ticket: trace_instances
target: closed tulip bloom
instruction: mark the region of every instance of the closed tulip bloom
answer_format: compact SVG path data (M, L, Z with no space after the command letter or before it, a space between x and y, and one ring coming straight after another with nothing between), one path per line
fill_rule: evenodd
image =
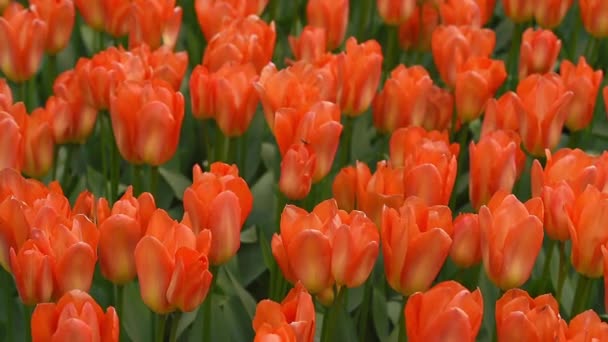
M549 30L528 28L523 34L520 50L519 63L519 79L522 80L529 75L537 73L543 74L551 72L560 52L562 43L554 33Z
M544 154L545 149L554 149L559 142L561 135L562 128L566 118L568 105L572 98L573 94L565 88L562 79L558 75L551 73L552 74L540 75L537 74L529 76L520 82L517 88L517 93L522 102L525 112L520 113L519 119L520 123L519 132L522 139L523 145L532 155L539 156Z
M357 198L357 207L362 210L378 225L381 223L383 207L398 208L404 203L403 176L403 170L393 166L386 161L378 161L376 171L371 176L367 176L369 170L365 164L357 164L357 186L356 190ZM367 183L362 182L367 179Z
M54 341L93 341L118 342L120 330L119 318L114 307L108 307L105 313L100 305L86 292L79 290L72 290L61 297L57 303L42 303L37 305L33 312L31 320L31 334L33 342Z
M565 336L566 324L559 314L559 305L555 298L550 294L546 294L533 298L525 291L520 289L509 289L496 303L495 313L498 341L505 342L528 341L565 341Z
M211 40L213 36L221 30L223 26L233 20L251 15L261 15L269 0L196 0L194 4L198 21L207 41Z
M494 94L507 78L507 72L503 61L499 60L495 60L485 57L473 57L468 59L465 63L461 65L457 72L455 87L455 99L458 116L462 123L466 123L477 119L481 114L488 100L494 96Z
M332 190L333 197L335 198L339 208L348 212L356 209L363 210L363 202L367 192L367 188L369 181L372 176L370 169L365 163L357 161L355 166L348 166L340 170L334 179ZM371 217L370 213L366 213ZM385 165L383 163L379 165Z
M209 41L203 57L202 65L206 67L213 72L220 69L223 64L229 62L234 62L239 64L252 63L258 73L271 61L274 50L276 38L276 32L274 22L268 24L256 16L252 15L245 18L236 19L217 34Z
M410 206L404 206L400 212L392 208L385 207L382 213L381 236L385 271L388 283L395 290L404 295L410 295L419 291L424 291L428 289L440 271L449 253L452 240L444 230L438 227L422 232L417 224L415 214Z
M535 19L538 24L542 27L546 28L551 29L555 28L560 25L566 14L572 5L574 0L543 0L535 3L534 14Z
M110 35L117 38L125 36L129 33L130 26L132 19L132 0L103 0L104 30Z
M514 133L506 131L495 131L481 138L477 144L471 142L469 146L470 164L469 196L472 204L475 209L479 209L481 205L487 204L493 194L500 190L510 193L517 179L523 170L526 157L520 147L520 140L518 135Z
M466 341L475 341L480 328L483 315L483 298L479 289L471 292L456 281L445 281L436 285L426 292L419 292L410 296L405 307L406 325L408 340L414 342L451 340Z
M456 265L462 268L467 268L475 265L481 262L482 258L480 246L480 241L481 239L478 215L466 213L458 215L453 222L454 231L453 240L450 252L450 256Z
M325 30L327 46L328 50L334 50L340 46L345 36L348 23L349 13L349 0L308 0L306 8L307 21L309 25L322 28Z
M570 341L576 342L593 341L600 341L608 339L608 323L602 321L596 312L590 309L579 314L570 320L570 322L566 331L566 338Z
M439 25L440 21L439 12L435 5L430 2L426 2L417 5L417 7L409 18L399 26L399 43L401 48L405 50L415 50L425 52L431 50L431 35L435 28Z
M129 46L134 47L144 43L154 49L162 46L166 46L173 49L176 45L182 18L182 8L176 5L175 0L133 0L131 14L132 18L129 33Z
M209 257L210 262L215 265L223 264L235 255L240 246L240 231L252 208L253 197L245 180L239 176L237 167L218 162L212 164L209 172L203 172L197 164L193 169L193 184L184 191L184 209L192 221L192 228L197 235L204 230L209 230L213 237Z
M528 280L537 257L542 246L543 236L543 205L540 198L534 198L525 203L520 202L514 195L499 191L492 198L487 206L482 206L479 211L479 222L481 233L481 245L484 268L490 279L495 285L504 290L521 286Z
M425 115L421 117L417 117L413 124L420 126L429 131L437 130L440 131L444 131L450 129L452 122L454 107L454 98L452 93L448 90L435 85L433 85L429 90L427 97L427 111Z
M439 6L443 25L458 25L480 27L482 26L481 19L481 12L480 8L475 0L443 0Z
M570 131L578 131L587 127L593 118L597 96L603 76L602 70L594 71L592 67L587 64L585 58L581 56L577 65L576 65L565 59L560 65L560 73L567 89L573 92L573 97L567 109L567 116L565 124Z
M214 118L215 114L214 97L214 74L209 72L209 71L205 66L197 65L192 72L189 83L191 98L192 115L198 119L209 119Z
M312 63L325 54L326 50L327 42L325 34L325 29L321 27L316 27L311 25L307 25L302 30L299 37L291 36L288 37L289 44L295 59L296 60L304 60Z
M519 132L519 117L525 114L525 109L521 100L516 93L510 91L505 93L498 99L490 98L487 102L485 108L485 113L482 125L481 136L484 136L496 130L510 130L515 132Z
M496 0L475 0L475 1L479 7L481 16L481 26L485 25L493 18L494 12L496 5Z
M0 79L0 110L8 110L12 106L13 102L12 92L10 87L5 79L1 78Z
M526 0L502 0L502 2L505 13L506 16L516 23L522 23L530 20L533 18L535 9L535 2L530 1Z
M11 269L21 301L27 305L32 305L52 301L54 288L53 274L53 270L55 262L52 257L43 252L32 240L28 240L21 247L17 253L11 248Z
M433 31L431 43L433 58L442 79L448 86L454 87L456 83L457 73L460 67L471 57L489 57L493 52L496 42L496 37L494 31L488 29L484 29L467 26L452 26L440 26Z
M256 334L254 341L265 341L279 339L278 341L293 341L310 342L314 341L316 317L313 298L299 281L295 286L280 303L275 302L267 299L260 301L257 305L255 315L252 322L253 328Z
M18 2L13 2L10 6L5 9L0 20L0 58L3 62L1 63L0 68L6 77L12 81L17 82L22 82L28 80L37 73L41 63L47 39L47 25L39 16L37 12L23 8ZM28 39L22 39L22 37L28 37Z
M281 162L281 172L279 182L279 190L288 198L294 200L304 199L309 194L312 184L312 175L314 171L316 160L316 156L307 149L306 145L301 143L292 145L285 154Z
M370 106L380 81L383 58L381 48L377 41L371 40L358 44L355 38L351 36L346 43L346 53L340 56L338 62L340 81L337 98L342 112L348 116L352 117L361 115Z
M588 33L597 38L603 38L608 36L608 3L600 0L580 0L579 3L582 21L585 29Z
M188 66L188 55L186 51L174 52L166 46L162 46L152 52L148 51L145 45L141 45L140 49L144 50L143 53L147 59L148 67L152 69L151 78L161 79L169 83L175 91L180 90L182 82L185 76Z
M208 292L213 277L209 270L209 262L207 256L211 243L212 234L208 231L201 232L197 235L186 225L172 220L164 210L158 208L150 219L145 236L140 240L135 249L135 262L142 298L145 304L153 311L160 314L170 313L178 309L184 312L194 311L204 300Z
M18 103L13 107L12 111L17 120L21 120L21 129L23 140L24 152L22 169L23 173L31 177L40 177L45 175L52 167L54 160L54 150L55 144L50 122L45 110L41 108L36 109L28 116L23 103Z
M375 97L372 105L373 111L373 119L375 127L381 132L392 133L395 129L412 125L419 125L428 113L427 108L429 101L427 97L433 85L433 81L424 67L420 66L413 66L408 68L401 64L391 72L389 79L385 82L384 87Z
M401 24L410 18L414 12L416 7L416 0L377 0L377 6L378 12L380 16L385 23L389 25L397 25Z
M140 82L126 82L120 86L112 100L110 113L112 120L112 124L118 148L123 158L132 163L139 164L144 163L157 166L163 164L172 158L175 153L177 146L184 114L184 100L182 94L173 90L167 83L157 80Z
M52 55L56 54L65 48L69 42L74 24L75 18L75 10L72 0L61 0L57 1L41 0L31 0L30 4L34 10L46 24L48 29L45 47L46 52Z
M105 17L104 0L74 0L74 3L78 11L83 18L86 24L98 31L102 31L104 29Z
M26 212L31 208L21 199L11 192L10 197L3 198L0 204L0 264L5 270L10 271L10 249L20 251L29 237L31 228L26 216ZM4 169L2 176L7 177L21 177L21 174L11 175L18 172L13 169ZM34 257L36 253L32 253L34 254L27 257Z
M23 137L20 126L20 122L9 112L0 109L0 130L3 132L0 138L0 150L4 151L0 155L0 170L8 168L16 169L20 171L22 169L24 152Z

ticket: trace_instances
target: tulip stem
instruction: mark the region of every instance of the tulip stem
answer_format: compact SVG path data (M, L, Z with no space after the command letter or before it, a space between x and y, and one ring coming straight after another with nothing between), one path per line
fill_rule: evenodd
M550 277L551 261L553 254L556 241L550 240L548 246L548 248L544 264L542 276L537 283L539 288L536 290L540 293L545 293L544 285L550 282Z
M109 165L108 155L106 152L106 148L108 144L108 137L106 133L107 128L106 127L104 118L103 113L99 113L102 114L98 116L98 123L100 126L100 148L102 164L102 171L104 178L104 186L105 196L110 197L110 189L111 185L108 183L109 173L108 175ZM110 202L113 199L109 198Z
M517 85L518 75L518 67L519 52L525 23L516 23L514 27L513 32L511 43L511 46L508 57L508 69L509 75L507 83L507 90L511 90Z
M386 25L385 27L387 31L387 39L385 59L385 69L387 78L391 71L394 67L399 60L400 53L398 43L398 26L394 25Z
M584 52L584 55L587 60L588 64L591 66L593 66L595 62L595 53L598 49L597 48L598 43L596 38L592 36L588 39Z
M53 94L53 83L56 78L57 74L57 57L54 53L53 55L47 55L47 64L44 68L42 73L44 86L46 91L45 98L47 98Z
M364 289L364 295L362 303L357 313L357 317L358 331L359 341L363 342L369 340L367 334L369 318L369 312L370 304L372 300L372 295L373 285L372 287L373 280L370 275L370 279L366 281Z
M149 191L155 198L158 194L159 174L159 171L157 166L151 166L149 170L150 172L149 179L150 183L150 187Z
M142 193L141 184L142 171L140 165L132 164L131 165L131 177L134 195L137 196Z
M333 303L330 307L327 308L324 318L323 323L321 339L321 342L330 342L338 340L335 335L335 329L338 323L338 316L341 310L345 307L346 303L347 287L343 287L337 290L338 293Z
M369 19L372 12L372 0L362 0L363 4L360 8L360 12L358 29L357 38L360 42L366 39L366 33L368 33Z
M156 341L159 342L164 342L165 340L165 336L167 319L169 315L167 314L157 314L156 331Z
M570 317L573 317L580 313L584 311L588 303L591 290L592 286L593 280L579 273L579 278L577 284L576 290Z
M182 313L178 311L176 311L171 318L171 324L170 337L169 341L172 342L176 342L177 340L177 332L179 323Z
M400 314L399 325L398 342L407 342L406 323L405 310L405 306L407 302L407 296L404 296L403 299L403 309L402 309Z
M353 131L354 122L355 118L347 116L344 116L343 125L344 128L342 132L342 143L341 141L342 149L342 162L340 167L344 167L350 164L351 158L351 150Z
M213 305L212 301L214 288L215 288L216 280L219 275L220 268L216 266L212 266L210 270L213 276L210 285L208 293L205 299L202 304L203 324L203 337L202 342L208 342L212 341L212 335L211 331L212 323L212 311Z
M6 333L6 341L15 341L14 330L14 325L13 316L10 312L14 312L15 308L14 303L14 299L12 294L14 289L13 287L14 281L12 275L2 267L0 267L0 294L2 297L1 305L8 314L6 316L7 320ZM27 326L26 329L30 329Z
M29 305L25 304L23 305L24 313L25 337L26 337L25 341L27 342L32 341L32 336L31 331L32 333L31 324L32 314L34 309L34 305Z
M559 249L560 263L558 277L558 282L556 292L556 298L560 303L564 283L566 278L567 270L567 260L565 248L565 241L560 241L558 245Z

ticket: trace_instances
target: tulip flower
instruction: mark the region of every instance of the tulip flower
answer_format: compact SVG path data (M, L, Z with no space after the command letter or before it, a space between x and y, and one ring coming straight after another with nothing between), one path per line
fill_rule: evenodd
M406 318L406 326L408 341L417 342L439 340L475 341L480 328L483 316L483 298L479 289L471 292L456 281L446 281L438 284L424 293L420 292L413 294L408 300L404 310L404 314Z
M608 339L608 324L600 319L597 313L590 309L583 312L571 319L566 332L566 337L568 341L599 341Z
M78 340L79 341L97 341L118 342L120 330L119 319L114 307L108 307L105 313L100 305L86 292L79 290L72 290L63 295L57 303L42 303L37 305L33 312L31 320L31 334L33 342Z
M53 56L65 48L69 42L74 24L75 18L75 10L72 0L61 0L57 1L41 0L31 0L30 4L39 17L46 25L48 29L45 46L45 51Z
M143 53L147 59L148 67L152 69L152 78L161 79L169 83L175 91L180 90L182 82L186 73L188 66L188 54L184 51L174 53L173 51L166 46L162 46L154 51L150 52L146 49L146 45L142 45L140 49L144 50Z
M427 290L439 273L449 253L452 240L443 228L435 227L423 232L417 223L413 207L405 205L401 208L400 212L392 208L384 207L382 214L381 234L385 273L389 284L396 291L404 295L410 295L415 292Z
M457 73L460 67L471 57L489 57L493 52L496 42L496 37L494 31L488 29L484 29L467 26L440 26L432 33L431 43L433 58L442 79L448 86L454 87L456 83Z
M129 0L103 0L102 4L104 28L105 32L114 37L119 38L128 34L130 29L130 24L132 20L132 2Z
M325 29L321 27L317 27L310 25L303 27L299 37L291 36L288 37L289 44L295 59L298 60L302 60L310 62L314 62L326 53L327 40L325 33Z
M490 279L495 285L504 290L522 286L529 278L536 259L542 246L543 236L543 205L540 198L533 198L524 204L517 199L514 195L499 191L492 198L487 206L482 206L479 211L479 222L481 233L481 246L484 268Z
M579 0L580 12L584 28L588 33L597 38L603 38L608 36L608 21L605 19L608 18L608 3L600 0Z
M568 60L564 60L560 65L560 73L567 89L573 92L573 98L566 110L567 114L565 125L571 131L578 131L587 127L592 122L598 92L603 76L602 70L594 71L586 62L585 58L581 56L576 66Z
M485 25L492 19L496 5L496 0L475 0L475 1L479 7L481 16L481 26Z
M495 315L498 340L506 342L525 341L565 341L565 336L566 324L560 316L559 311L559 305L555 298L550 294L542 295L532 299L526 291L519 289L511 289L506 292L496 303Z
M431 35L435 28L439 25L440 21L439 12L435 5L430 2L424 2L424 3L417 5L417 7L409 18L399 26L399 43L401 48L405 50L416 50L424 52L431 50Z
M240 246L240 232L245 221L252 209L253 197L245 180L239 176L237 167L217 162L212 164L209 172L203 172L199 166L195 165L193 169L193 184L184 191L184 209L192 221L192 228L197 235L204 230L209 230L213 237L209 254L209 260L214 265L223 264L235 255Z
M442 22L443 25L457 25L478 27L482 27L481 18L482 14L480 8L475 0L444 0L439 5Z
M88 25L95 30L100 31L104 30L105 18L106 20L105 13L104 0L74 0L74 4L79 13L83 18L87 25Z
M496 130L510 130L515 132L519 132L519 123L518 118L524 115L525 109L521 100L517 94L513 92L506 92L497 100L492 98L487 101L485 109L485 113L482 125L481 136L487 135Z
M293 341L310 342L314 341L316 315L313 301L311 296L299 281L280 304L270 300L263 300L258 303L252 324L256 335L254 341L263 341L270 340L276 336L285 336L279 341Z
M328 50L333 50L337 48L341 45L345 35L348 23L349 13L349 0L308 0L307 3L306 10L307 20L310 25L324 29L325 33Z
M453 240L450 252L450 256L456 265L463 268L467 268L477 264L482 260L480 245L481 234L480 231L478 215L468 213L458 215L453 222L454 233Z
M0 170L10 168L18 170L22 170L24 152L23 141L23 136L19 124L20 122L9 112L0 109L0 129L3 133L0 139L0 150L3 151L0 155Z
M184 312L194 311L204 300L210 288L212 276L208 268L209 264L207 255L211 246L211 233L205 230L197 235L187 226L172 220L164 210L158 208L150 219L145 236L138 242L135 248L135 262L142 298L145 304L153 311L160 314L166 314L178 309Z
M238 18L243 18L253 14L256 15L261 15L269 0L195 0L194 4L198 22L204 34L206 40L210 41L214 35L221 31L224 25Z
M520 82L517 88L517 93L526 112L520 112L519 121L520 126L519 131L522 138L523 146L532 154L536 156L542 155L545 149L554 149L559 142L563 125L566 118L568 105L572 98L573 94L565 88L562 80L558 75L551 73L552 74L540 75L537 74L529 76Z
M537 73L544 74L552 71L560 51L562 43L554 33L549 30L528 28L523 34L520 50L519 63L519 79L522 80L528 76Z
M19 251L29 237L30 233L31 227L26 217L28 206L19 198L12 193L10 197L3 198L0 204L0 264L5 270L10 271L10 250L13 249ZM4 169L1 175L6 177L8 173L17 172L13 169ZM20 175L15 176L20 177Z
M288 198L294 200L304 199L309 194L312 184L312 176L315 168L316 158L315 154L310 152L304 144L293 144L285 154L281 163L281 172L279 182L279 190Z
M212 72L219 70L224 63L231 62L241 64L252 63L258 73L270 62L274 51L276 36L276 32L274 22L268 24L256 16L249 16L245 18L236 19L223 29L211 39L206 47L202 65L206 67Z
M506 16L516 23L523 23L528 21L532 19L534 15L535 9L535 3L527 0L502 0L502 3Z
M517 179L523 170L526 158L523 152L520 148L520 140L518 135L512 132L506 131L495 131L483 137L482 137L478 143L471 142L469 146L470 166L469 196L472 204L475 209L479 209L481 205L487 204L493 194L500 190L510 193Z
M457 70L456 80L454 93L457 113L461 122L466 123L474 120L480 116L487 102L494 94L507 78L505 66L503 61L493 60L486 57L471 57L463 64Z
M553 29L560 25L566 14L572 5L574 0L544 0L535 3L534 14L535 19L538 24L542 27L549 29Z
M162 45L173 49L176 45L182 18L182 8L175 5L176 0L133 0L132 5L131 24L129 32L129 46L134 47L144 43L154 49L158 48Z
M343 113L352 117L361 115L364 111L368 109L372 101L380 80L382 65L382 52L379 44L376 40L371 40L358 44L355 38L351 36L346 43L346 50L345 54L341 55L338 61L340 79L340 83L338 91L338 103Z
M13 103L12 91L5 79L1 78L0 79L0 110L4 111L10 109Z
M41 63L46 43L47 25L39 16L37 12L24 8L17 2L13 2L4 11L0 20L0 58L3 62L0 65L0 69L9 80L16 82L22 82L28 80L37 73ZM28 39L22 39L22 37L28 37Z
M382 211L385 206L392 208L398 208L403 204L405 197L404 195L403 170L392 166L385 161L378 161L376 169L373 175L369 174L369 170L365 164L358 163L356 168L357 178L356 199L357 207L364 212L378 225L381 223Z
M173 90L167 83L158 80L139 82L126 82L117 89L116 94L112 99L110 114L117 145L122 157L132 163L138 164L145 163L156 166L163 164L172 158L175 153L179 140L179 136L184 115L184 100L182 94Z
M364 163L357 161L355 166L350 166L343 168L336 176L332 188L332 193L337 202L339 208L348 212L356 209L365 211L363 203L367 193L367 187L372 175L368 166ZM385 162L378 163L378 171L386 166ZM376 222L380 222L375 220L375 216L368 212L365 212ZM384 181L374 182L379 185L387 184ZM402 195L398 204L393 207L397 208L403 200ZM384 189L379 189L383 192ZM395 182L398 184L401 182Z
M389 25L397 25L401 24L410 18L414 12L416 7L416 0L377 0L377 6L378 12L380 16L385 23Z

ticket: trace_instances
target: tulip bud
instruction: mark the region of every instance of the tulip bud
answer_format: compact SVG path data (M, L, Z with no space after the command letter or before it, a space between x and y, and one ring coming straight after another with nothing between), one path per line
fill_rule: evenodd
M288 198L294 200L299 200L304 198L309 194L312 183L312 176L315 166L316 159L315 155L310 153L304 144L293 145L285 154L281 163L281 174L279 182L279 187L282 193Z
M529 75L537 73L544 74L552 71L560 51L562 43L554 33L549 30L528 28L523 34L520 50L519 63L519 79L522 80Z

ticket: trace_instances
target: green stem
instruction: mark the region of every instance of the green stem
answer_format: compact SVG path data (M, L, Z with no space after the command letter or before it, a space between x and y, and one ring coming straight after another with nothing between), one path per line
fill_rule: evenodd
M177 340L177 332L180 319L182 314L178 311L176 311L173 315L171 319L170 337L169 341L172 342L176 342Z
M107 181L110 177L109 170L111 161L108 155L106 147L109 145L108 138L107 129L103 115L103 113L99 113L102 114L98 116L100 127L100 151L102 163L102 174L103 172L105 186L104 187L106 197L110 197L110 192L111 184Z
M29 104L28 93L29 95L28 84L29 82L26 80L19 83L20 99L24 104L28 112L28 114L30 109Z
M54 81L57 76L57 55L47 55L47 64L44 68L43 72L43 76L45 91L47 92L45 98L47 98L53 94L53 85Z
M55 145L54 150L53 164L52 169L51 178L52 180L56 180L57 178L57 170L59 162L59 149L62 147L58 145Z
M565 246L565 242L560 241L558 245L559 249L560 263L558 277L558 282L556 292L556 299L561 302L561 297L563 288L567 273L568 265L568 261L566 255Z
M7 320L6 324L6 341L15 341L15 334L14 318L12 313L15 312L16 308L14 304L14 299L13 295L14 287L14 282L11 274L7 271L4 268L0 267L0 295L2 299L1 304L6 313ZM26 327L26 329L30 330L30 327Z
M350 164L351 160L353 129L355 119L354 117L344 116L343 123L342 141L341 145L342 155L342 162L340 167L344 167Z
M142 180L141 182L142 174L142 169L141 165L131 164L131 181L133 188L133 192L135 196L137 196L142 193Z
M385 63L384 70L386 71L386 75L390 74L390 71L395 67L396 63L399 59L400 52L398 42L398 26L390 25L386 25L387 33L387 47L385 57Z
M357 317L358 331L359 341L364 342L369 340L367 334L368 328L368 324L370 320L369 312L371 301L372 301L373 281L372 279L368 279L365 284L364 290L364 294L362 303L357 313Z
M107 131L109 143L110 154L109 158L110 162L110 168L109 172L110 176L110 198L108 199L112 204L117 199L118 191L118 186L120 175L120 157L118 149L116 144L111 121L110 115L106 112L107 115L105 115L107 123Z
M579 273L579 278L577 284L575 295L572 308L571 315L569 316L573 317L580 313L584 311L588 303L591 290L592 283L592 279L589 278L580 274Z
M337 340L335 334L337 326L338 315L346 303L347 287L343 287L337 291L338 293L332 305L328 308L327 308L323 323L321 339L320 342L331 342Z
M60 183L64 188L65 190L69 190L68 187L68 183L72 177L71 173L72 173L71 163L73 156L74 152L77 147L72 145L66 145L66 158L64 164L63 173L61 178ZM59 162L56 158L55 161L56 165Z
M365 40L368 35L368 30L370 15L372 12L372 8L373 0L363 0L360 8L358 26L357 38L361 41Z
M156 330L156 334L155 339L158 342L164 342L165 340L166 327L167 319L169 315L167 314L157 314Z
M592 55L594 50L596 50L597 43L597 39L595 37L591 36L588 40L584 51L584 55L589 65L593 65L593 61L591 61Z
M213 276L207 296L202 304L203 324L202 328L203 330L203 342L208 342L212 341L212 317L213 294L217 277L219 276L219 272L220 268L216 266L212 266L211 271Z
M526 24L520 23L516 23L514 28L511 42L511 46L508 57L508 65L509 79L508 77L507 87L509 90L514 88L517 84L518 76L518 64L520 48L524 26Z
M26 337L25 341L27 342L32 341L32 336L31 321L34 308L34 306L23 304L24 314L25 336ZM10 313L7 314L10 315Z
M113 286L114 296L114 306L118 317L122 317L123 309L124 287L123 285L114 284ZM120 325L120 336L126 336L123 325Z
M200 120L201 134L203 137L203 141L205 149L205 159L202 161L206 160L210 165L212 163L213 159L211 146L210 141L210 135L211 129L207 127L210 123L210 119L206 119L204 120Z
M550 240L549 243L547 254L545 259L543 268L542 277L538 280L537 285L538 287L537 292L541 293L545 292L543 286L549 282L550 277L551 261L553 254L556 241Z
M468 123L464 123L461 127L459 131L455 135L455 140L457 140L460 146L460 151L458 155L457 162L458 167L457 172L456 179L454 185L452 189L452 193L450 197L449 205L452 210L456 211L458 196L457 190L461 181L460 175L465 172L465 164L467 152L467 144L469 133L469 127Z
M150 186L149 190L152 195L156 197L158 194L159 173L158 167L156 166L151 166L150 169L150 177L149 175Z
M406 342L407 340L406 322L405 311L404 309L407 302L407 298L405 295L403 298L403 309L400 310L399 331L398 338L397 342Z

